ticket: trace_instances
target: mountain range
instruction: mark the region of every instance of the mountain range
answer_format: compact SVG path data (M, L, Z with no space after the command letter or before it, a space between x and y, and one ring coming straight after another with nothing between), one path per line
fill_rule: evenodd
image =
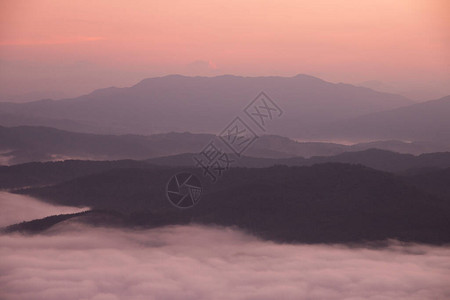
M314 135L318 138L333 138L338 139L343 138L352 140L365 139L373 140L386 139L396 139L410 141L439 141L442 143L450 144L450 95L439 99L386 111L374 113L335 122L325 125Z
M295 166L311 166L316 164L329 163L342 163L358 165L363 165L378 170L389 172L399 173L419 171L427 169L433 170L450 167L450 152L434 153L421 154L417 156L409 154L402 154L380 149L369 149L361 151L351 151L329 156L315 156L308 158L301 157L279 158L262 158L245 156L235 160L233 167L241 167L260 168L278 165ZM192 158L195 153L188 153L178 155L148 159L147 162L153 165L164 166L185 166L187 167L192 166Z
M443 244L450 242L450 170L450 122L447 117L450 111L450 97L416 104L403 97L345 84L334 84L306 75L291 77L240 77L236 76L192 77L173 75L164 77L146 79L129 88L106 88L78 98L20 103L0 103L0 164L15 164L0 167L0 189L15 193L29 195L54 204L92 208L82 213L54 216L8 226L5 231L40 233L59 223L80 222L95 226L116 226L128 228L144 228L182 224L199 224L237 227L263 238L284 242L325 243L379 241L396 238L401 241ZM232 157L236 160L215 185L207 179L202 169L193 167L192 155L199 152L238 115L259 136L241 157ZM191 172L201 178L202 186L201 200L194 208L185 210L176 209L167 201L165 193L169 178L180 172ZM258 128L243 110L261 91L265 91L283 112L280 118L270 121L265 128ZM355 144L322 142L318 141L365 141Z
M0 189L16 189L28 187L36 187L52 185L78 178L115 169L144 169L161 170L177 168L189 168L193 167L192 152L178 155L155 158L141 161L131 160L107 161L93 161L71 160L51 162L33 162L8 166L0 166ZM361 165L381 171L389 172L401 175L418 176L417 182L426 182L426 180L421 180L419 175L423 174L427 176L433 172L450 168L450 152L424 154L416 156L408 154L403 154L377 149L369 149L363 151L347 152L332 156L319 156L308 158L299 157L285 158L261 158L244 156L236 160L230 166L234 168L264 168L282 165L287 166L310 166L327 163L341 163L355 165ZM434 180L444 186L448 176L443 173L442 179ZM427 191L433 190L430 186Z
M119 168L80 177L45 187L23 189L15 192L31 195L53 203L76 206L91 207L93 212L51 217L8 227L6 231L38 232L60 222L74 221L103 226L121 226L135 228L142 228L191 223L211 225L235 226L264 238L284 242L328 243L346 242L381 241L388 239L396 239L409 242L449 243L450 201L448 193L441 197L429 193L408 182L409 179L357 165L328 163L305 167L278 166L267 168L234 168L225 173L219 183L212 184L204 180L202 199L194 208L183 210L173 208L165 198L165 184L172 175L183 170L201 175L199 169L174 168L157 169L153 168Z
M71 132L45 127L24 126L16 127L0 127L0 164L14 164L35 161L46 161L70 159L110 160L127 159L145 159L170 156L186 153L199 153L215 137L211 134L176 133L158 134L148 136L132 135L103 135ZM450 151L450 145L436 143L416 142L409 143L392 140L348 145L320 142L298 142L288 138L274 135L261 135L243 155L264 158L286 158L295 157L330 156L345 152L365 150L375 148L404 153L416 154ZM227 149L225 145L217 144L223 149Z
M401 96L379 92L366 88L341 83L335 84L307 75L299 75L292 77L243 77L227 75L214 77L189 77L177 75L145 79L132 87L122 88L109 88L97 90L90 94L75 98L58 100L43 100L25 103L0 103L0 126L36 125L52 127L71 131L107 134L137 134L146 135L176 131L181 132L218 133L236 116L243 113L243 109L263 90L284 112L280 119L274 120L267 129L272 133L295 138L307 136L319 125L409 105L414 103Z

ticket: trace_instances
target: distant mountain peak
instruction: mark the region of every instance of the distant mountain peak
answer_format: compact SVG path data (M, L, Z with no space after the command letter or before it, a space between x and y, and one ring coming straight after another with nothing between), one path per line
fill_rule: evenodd
M72 131L108 134L138 134L147 135L161 132L182 131L213 133L219 132L262 91L267 93L285 113L280 120L274 120L266 133L285 135L294 138L307 138L311 131L320 124L352 118L366 114L392 109L410 104L409 100L401 96L376 92L349 85L344 86L325 81L309 75L299 74L293 77L268 76L258 77L243 77L231 75L224 75L212 77L190 77L177 74L162 77L148 78L131 87L120 88L112 87L101 89L80 97L50 102L36 102L12 105L0 102L0 124L9 126L26 125L42 125Z
M305 74L300 73L294 76L293 77L293 78L302 79L312 80L324 82L328 82L324 80L317 77Z

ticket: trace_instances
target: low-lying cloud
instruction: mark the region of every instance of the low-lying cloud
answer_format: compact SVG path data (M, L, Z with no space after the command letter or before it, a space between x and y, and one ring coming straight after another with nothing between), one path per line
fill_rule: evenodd
M47 300L74 299L106 300L127 299L294 299L450 299L450 248L421 245L402 246L396 242L384 249L321 245L291 245L262 241L234 229L193 226L175 226L150 230L134 231L88 227L71 222L65 225L59 225L42 235L26 236L17 234L0 236L0 289L0 299L43 299Z
M2 227L24 221L29 221L35 219L43 218L50 215L74 213L83 211L89 208L79 208L75 207L54 205L43 202L35 198L23 195L14 194L2 191L0 191L0 227Z

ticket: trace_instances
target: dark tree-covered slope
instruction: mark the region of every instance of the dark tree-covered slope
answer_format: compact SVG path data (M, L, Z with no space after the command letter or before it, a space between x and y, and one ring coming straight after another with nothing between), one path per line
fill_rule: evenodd
M21 192L55 203L70 205L89 206L96 209L114 210L127 214L127 226L159 226L173 224L198 223L237 226L263 237L283 241L314 242L343 242L395 238L407 241L438 243L450 242L450 204L445 201L406 183L399 177L364 167L344 164L323 164L310 167L290 167L282 166L258 169L235 168L225 173L223 178L215 185L203 179L204 191L200 203L191 209L183 210L172 207L164 196L165 184L172 175L183 169L117 169L76 179L53 186L22 190ZM197 168L187 171L198 172Z

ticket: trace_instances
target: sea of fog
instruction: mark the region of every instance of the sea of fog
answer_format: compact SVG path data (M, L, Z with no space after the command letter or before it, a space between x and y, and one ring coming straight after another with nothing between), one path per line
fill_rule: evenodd
M95 228L69 221L55 226L43 234L33 235L10 234L0 236L0 299L68 300L73 299L109 300L196 299L393 299L450 299L450 248L415 244L406 246L394 241L387 247L378 250L362 246L350 247L343 245L301 245L279 244L259 239L235 229L217 227L189 226L173 226L147 230L130 230ZM2 193L2 207L11 213L21 213L14 219L29 218L43 213L45 208L50 212L61 208L52 208L31 198ZM30 214L26 215L21 210L29 210ZM15 207L7 208L13 202Z
M2 227L24 221L29 221L34 219L43 218L50 215L73 213L84 211L89 208L80 208L64 206L58 206L49 204L29 196L14 194L2 191L0 191L0 227Z

